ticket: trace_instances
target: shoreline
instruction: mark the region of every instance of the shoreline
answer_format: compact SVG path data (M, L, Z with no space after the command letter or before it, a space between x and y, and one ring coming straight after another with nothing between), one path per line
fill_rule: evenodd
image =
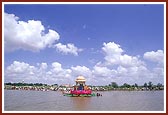
M37 91L66 91L70 90L69 88L65 88L63 89L59 87L51 87L37 86L14 86L10 85L9 87L9 85L5 85L4 90L22 90ZM151 89L142 87L143 88L133 88L135 89L131 88L120 88L106 89L92 89L93 92L97 92L102 91L100 92L109 91L160 91L164 90L163 86L162 88L155 88Z

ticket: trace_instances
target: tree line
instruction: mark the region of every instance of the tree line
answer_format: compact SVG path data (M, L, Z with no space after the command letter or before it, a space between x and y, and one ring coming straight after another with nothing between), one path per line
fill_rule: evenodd
M38 83L19 83L21 82L17 83L12 83L8 82L10 83L5 83L5 85L18 86L48 86L48 84ZM56 85L58 84L54 84L52 85Z
M156 84L153 84L150 80L147 84L146 81L143 85L139 85L136 83L132 85L128 84L129 83L124 83L124 84L119 86L116 82L110 82L112 83L107 86L107 85L105 86L109 88L107 89L115 89L119 88L124 89L124 88L131 89L143 89L141 88L151 90L155 89L162 90L164 87L164 85L160 83Z
M96 87L100 89L110 90L125 89L129 89L134 90L138 89L153 90L162 90L164 89L164 85L160 83L156 84L154 84L150 81L147 83L142 84L144 85L139 85L136 83L132 85L131 85L127 83L122 84L124 85L119 85L115 82L111 82L110 84L102 86L95 86L89 85L89 87ZM43 87L49 86L53 86L62 87L62 85L59 86L58 84L48 85L49 84L37 83L20 83L22 82L16 83L12 83L8 82L10 83L6 83L3 85L18 86L33 86L38 87L45 86Z

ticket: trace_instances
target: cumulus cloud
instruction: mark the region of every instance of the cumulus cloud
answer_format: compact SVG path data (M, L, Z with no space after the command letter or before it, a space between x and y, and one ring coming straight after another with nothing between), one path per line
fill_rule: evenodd
M163 68L157 68L155 67L152 69L147 68L146 62L142 60L141 61L140 56L132 56L125 54L124 50L122 49L120 45L113 42L109 42L107 43L103 43L102 51L104 52L104 62L98 62L94 68L94 70L97 76L99 75L99 76L101 75L107 78L109 78L109 76L111 76L111 80L117 81L121 83L127 81L131 83L135 83L135 81L142 82L155 81L163 81ZM144 54L144 58L150 60L154 62L163 63L163 51L159 50L156 52L147 52ZM116 77L112 77L112 75L114 76ZM113 72L113 73L110 72L114 71Z
M74 76L77 76L82 75L87 77L91 77L92 76L92 72L91 71L88 67L84 66L79 66L73 67L72 65L71 69L72 71Z
M105 54L105 55L104 59L108 62L112 64L118 64L120 60L119 59L120 56L123 51L120 47L120 45L114 43L114 42L111 42L107 43L103 43L102 51L103 50Z
M144 59L150 60L148 61L156 62L160 64L163 64L164 62L164 55L163 50L157 50L156 52L154 51L144 53L144 57L143 55Z
M24 62L14 61L12 64L7 67L6 66L5 73L5 81L8 82L21 82L23 79L26 82L32 82L34 83L38 82L45 83L63 83L70 82L75 79L72 79L71 74L72 70L70 69L66 69L62 68L61 64L57 62L53 62L49 68L47 63L39 63L35 66L32 66L27 63Z
M58 72L63 70L62 67L62 65L61 64L57 62L53 62L52 64L52 68L54 72Z
M57 43L59 44L55 44L54 46L58 52L60 52L64 54L69 54L67 53L72 54L74 54L72 55L78 56L78 52L81 52L83 50L79 48L78 49L75 45L74 47L74 44L69 43L66 45L61 44L63 43Z
M40 65L40 69L45 70L46 70L48 66L47 63L41 63Z
M124 50L120 47L120 45L113 42L108 42L110 43L104 43L102 49L105 55L104 59L105 59L106 62L105 63L109 65L121 65L125 67L136 66L143 64L144 62L138 59L138 57L134 56L130 56L126 54L123 54Z
M109 55L121 55L121 54L123 51L120 46L120 45L113 42L108 42L110 43L103 43L104 48L103 46L102 49L102 50Z
M114 70L108 69L110 68L104 67L94 66L93 70L92 71L95 76L102 77L112 77L116 75L116 71Z
M41 21L37 20L38 21L32 20L28 20L27 22L23 21L19 21L19 17L18 17L13 14L4 13L4 35L5 51L12 51L20 49L27 50L31 51L36 52L43 49L47 47L51 47L51 46L54 42L59 40L59 34L55 31L50 29L49 28L48 33L45 33L45 28L42 24Z
M159 66L153 67L148 68L147 63L146 63L139 58L141 57L132 56L126 55L128 54L122 54L125 53L123 49L118 45L114 43L110 42L111 43L104 43L102 49L103 50L105 55L103 60L100 61L91 68L89 68L85 66L72 66L68 68L63 68L61 63L57 62L53 62L50 64L48 64L44 62L33 66L27 63L23 62L15 61L10 65L5 68L5 81L13 81L18 82L23 80L29 82L37 82L52 83L56 83L60 84L69 83L74 84L74 81L78 75L82 75L86 77L87 81L88 84L97 85L102 85L100 84L106 85L112 82L116 82L121 85L126 82L126 83L133 84L135 83L142 84L145 82L153 81L151 82L155 83L159 83L157 82L163 83L164 77L164 70L163 66ZM162 56L159 58L155 58L158 56L159 57L160 51L159 50L156 52L149 52L144 54L144 58L155 62L162 59L159 59L164 57ZM114 61L111 61L111 58L113 58L115 57ZM151 57L151 55L156 56L156 57Z
M48 80L51 80L51 82L55 81L55 84L57 82L61 83L60 82L64 83L69 82L71 83L72 79L71 78L71 72L73 72L69 69L65 69L61 67L63 66L58 62L53 62L51 65L51 67L47 73Z
M59 33L54 30L50 29L49 30L45 28L41 21L37 20L28 20L27 22L25 21L20 21L18 17L13 14L4 13L4 37L5 51L9 52L21 49L24 50L32 51L33 52L37 52L48 47L51 48L56 48L56 50L64 54L72 54L76 56L79 55L77 54L83 50L79 48L78 48L73 44L69 43L65 45L58 43L56 44L60 38L60 37ZM46 32L47 31L49 32Z
M32 78L32 80L33 80L37 79L33 76L36 74L37 68L34 66L32 66L27 63L16 61L15 60L12 64L5 69L5 80L9 80L14 82L23 81L21 80Z

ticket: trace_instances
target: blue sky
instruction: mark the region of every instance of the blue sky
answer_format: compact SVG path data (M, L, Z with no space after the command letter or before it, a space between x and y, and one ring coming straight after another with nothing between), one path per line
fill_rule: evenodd
M163 69L164 35L164 6L161 4L145 4L147 5L139 4L135 5L122 4L118 5L114 4L102 5L83 5L53 4L47 5L13 5L9 4L4 6L5 16L4 15L5 31L4 37L5 45L5 82L18 82L22 80L26 82L39 82L56 83L58 82L64 84L69 82L73 84L75 78L79 75L85 76L88 80L88 84L108 84L114 81L120 84L127 82L131 84L137 82L141 84L145 82L151 81L155 83L163 82ZM24 69L25 65L29 71L28 76L22 75L22 74L27 72L27 69ZM51 37L43 37L43 35L54 35ZM39 30L42 25L45 30ZM58 65L61 64L61 69L58 70ZM144 71L145 75L141 75L139 74ZM41 70L42 65L47 66ZM32 24L27 22L32 19ZM31 26L33 23L34 34ZM55 31L50 33L49 29ZM36 75L41 73L42 77ZM8 28L16 30L14 32ZM53 66L55 61L57 66ZM30 69L32 65L35 69ZM7 23L9 19L11 24ZM42 23L38 24L37 25L37 21ZM18 36L21 32L23 35ZM19 16L19 20L15 18ZM56 74L60 74L57 78ZM29 31L31 35L27 34ZM34 72L35 70L40 72ZM131 73L132 70L134 74Z

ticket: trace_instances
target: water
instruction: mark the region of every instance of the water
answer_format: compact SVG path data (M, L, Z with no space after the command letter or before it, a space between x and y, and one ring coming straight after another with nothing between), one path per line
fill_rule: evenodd
M164 109L164 92L162 91L113 91L99 92L104 96L96 97L98 96L92 97L71 97L63 96L61 92L57 91L50 91L46 92L40 91L33 91L9 90L5 90L4 93L4 110L7 111L163 111Z

